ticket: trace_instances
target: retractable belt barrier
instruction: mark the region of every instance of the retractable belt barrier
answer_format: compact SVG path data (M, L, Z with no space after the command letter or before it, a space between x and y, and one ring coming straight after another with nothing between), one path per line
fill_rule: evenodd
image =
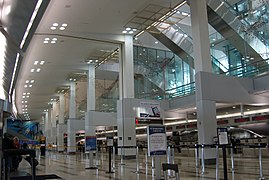
M269 148L269 144L265 143L261 143L257 144L240 144L233 146L234 145L229 145L209 144L204 144L184 145L170 145L168 149L182 148L195 149L195 164L196 168L199 168L199 158L201 159L201 174L205 174L205 158L204 153L205 155L205 149L212 148L214 148L216 152L216 179L219 179L219 174L218 170L219 166L219 148L224 148L222 147L229 148L230 148L231 154L231 169L234 173L234 149L241 148L259 149L259 179L264 179L263 175L262 158L262 148ZM201 148L201 155L199 156L199 151ZM226 178L228 177L224 177L224 179Z

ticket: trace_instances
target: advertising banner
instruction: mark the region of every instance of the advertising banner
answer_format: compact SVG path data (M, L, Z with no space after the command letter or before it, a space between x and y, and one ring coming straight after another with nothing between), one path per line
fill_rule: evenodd
M148 141L148 153L151 157L152 156L166 155L167 144L166 139L166 135L165 126L161 125L150 125L147 127Z
M86 151L96 151L97 149L96 136L87 136L85 137L86 147Z
M160 103L156 102L140 102L140 117L160 117Z

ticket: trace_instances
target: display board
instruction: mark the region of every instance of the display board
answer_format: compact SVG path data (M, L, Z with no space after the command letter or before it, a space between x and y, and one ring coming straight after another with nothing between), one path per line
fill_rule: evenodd
M97 149L97 140L96 136L87 136L85 137L86 147L86 151L96 151Z
M107 137L107 146L113 146L113 137Z
M151 157L152 156L166 155L167 144L166 137L166 133L165 126L163 125L150 125L147 127L148 143L148 153Z
M159 119L160 115L160 103L156 102L140 102L140 112L139 116L142 117L158 117Z
M225 145L229 144L228 137L228 129L226 128L217 128L218 135L218 139L219 145Z

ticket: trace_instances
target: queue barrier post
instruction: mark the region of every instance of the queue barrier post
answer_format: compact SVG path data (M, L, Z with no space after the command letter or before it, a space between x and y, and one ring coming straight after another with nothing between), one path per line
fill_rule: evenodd
M231 170L234 171L234 155L233 148L235 147L231 146L230 150L231 152L231 166L232 166Z
M219 178L219 147L220 146L216 145L216 180L220 179Z
M113 146L113 155L112 160L113 158L112 163L112 169L115 169L115 146Z
M195 167L198 168L198 157L199 159L198 155L199 156L198 152L199 154L199 149L198 144L195 144Z
M123 161L123 147L121 145L121 158L119 166L120 165L125 165L125 163Z
M201 151L202 155L202 160L201 158L202 164L202 173L204 176L205 172L205 161L204 157L205 159L204 148L204 144L202 144L202 153Z
M259 148L259 163L260 175L259 179L262 180L264 179L263 174L262 160L262 153L261 144L258 144Z
M140 173L139 170L139 148L137 145L136 150L136 173Z

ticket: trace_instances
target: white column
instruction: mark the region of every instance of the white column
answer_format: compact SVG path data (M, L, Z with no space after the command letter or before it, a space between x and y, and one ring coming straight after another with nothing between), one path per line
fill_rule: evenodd
M57 122L56 117L56 113L57 105L56 101L53 101L52 104L51 119L52 124L51 133L51 143L56 145L57 140L56 136L57 138L57 133L56 120Z
M65 105L65 101L64 94L60 94L59 99L59 106L60 104L59 111L59 124L64 124L64 117Z
M134 74L133 55L133 37L130 35L125 35L125 42L120 51L121 56L119 64L120 65L119 80L120 86L119 84L120 90L120 99L129 98L134 98Z
M199 77L199 73L202 71L207 72L212 72L212 68L210 54L210 49L209 36L208 25L207 8L205 0L190 0L191 18L192 28L193 44L195 64L195 69L196 73L195 77L196 87L196 98L197 116L198 138L198 144L213 144L213 137L216 136L217 127L216 116L216 101L206 100L201 97L203 90L204 81L203 83ZM206 163L209 162L211 158L214 162L215 156L215 149L205 149L205 157Z
M207 11L206 6L207 8L206 1L204 0L190 0L191 20L192 31L193 43L194 54L195 64L195 69L196 73L200 71L211 72L212 72L212 68L210 54L210 44L209 39L208 22Z
M95 68L94 64L89 64L88 67L88 74L87 81L88 79L87 92L87 111L85 115L85 145L86 143L86 137L89 136L96 136L96 128L94 124L93 125L93 120L92 116L89 115L90 111L94 111L96 102L95 99ZM90 155L89 160L89 164L90 168L96 168L94 167L93 158L93 151L90 151L89 154Z
M129 35L125 35L125 41L123 46L121 47L120 54L121 55L119 64L120 66L119 78L120 100L117 105L117 116L118 142L118 146L136 146L136 140L135 119L127 112L132 112L132 108L129 103L131 103L130 98L134 98L134 75L133 68L134 70L133 59L133 37ZM122 152L119 148L119 154L123 153L124 156L135 156L136 152L136 149L124 149Z
M76 131L74 130L73 129L70 123L70 121L76 120L76 103L75 99L76 95L76 82L72 81L70 81L70 92L69 109L69 117L67 127L68 136L67 139L67 144L68 148L67 149L68 153L75 153L76 151Z
M75 102L76 94L76 82L72 81L70 81L70 93L69 108L69 119L75 119L76 117L76 100Z
M59 124L57 126L57 142L58 152L60 152L64 151L64 133L67 131L63 131L67 128L63 128L67 125L64 124L64 117L65 105L65 101L64 94L60 94L59 97Z
M51 118L51 114L52 110L50 106L48 109L47 115L48 117L48 127L47 125L48 128L46 133L46 137L47 137L46 143L52 143L51 140L51 138L52 134L51 136L52 129L51 131L52 127Z

